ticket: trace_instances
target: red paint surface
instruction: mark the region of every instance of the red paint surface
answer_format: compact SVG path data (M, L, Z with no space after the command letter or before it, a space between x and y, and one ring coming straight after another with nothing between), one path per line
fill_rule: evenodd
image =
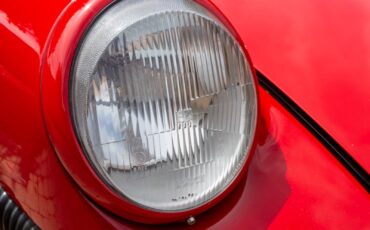
M244 41L257 69L266 75L327 131L370 173L370 55L370 2L366 0L284 0L280 1L262 0L236 0L231 2L223 0L211 0L221 10L234 26Z
M66 45L73 43L72 37L62 36L65 29L86 26L88 15L97 14L93 9L100 9L106 4L102 1L86 2L84 0L70 3L61 1L46 6L44 1L21 2L8 1L0 3L0 143L0 182L10 194L39 226L44 229L80 229L87 226L98 229L121 228L146 228L146 226L129 222L117 217L113 218L92 205L84 197L80 189L90 185L90 181L77 185L64 169L48 139L48 135L44 126L42 114L40 83L42 53L48 53L46 66L55 67L45 71L66 72L61 63L68 65L60 60L64 55L71 57L75 51ZM256 139L256 149L247 175L230 195L218 205L197 217L198 222L193 228L215 227L221 229L237 227L263 228L267 227L274 228L298 227L313 228L322 227L334 229L338 227L360 229L369 228L370 197L338 161L287 112L265 92L260 89L261 103L260 125ZM222 9L248 45L255 45L258 41L248 41L245 30L247 22L242 29L233 16L226 13L233 7L226 4ZM251 46L249 51L257 66L261 66L261 57L263 52L256 50L256 46ZM62 27L56 27L49 50L45 50L48 37L57 18ZM53 92L48 92L48 102L52 108ZM72 167L83 169L84 162L76 162ZM59 130L62 125L56 122L51 129ZM184 223L166 227L187 227ZM59 17L67 3L70 7ZM65 113L69 105L63 104ZM58 52L63 48L65 53ZM68 141L72 137L65 136ZM276 75L272 74L274 82ZM296 79L290 79L292 84ZM58 82L62 85L67 82Z

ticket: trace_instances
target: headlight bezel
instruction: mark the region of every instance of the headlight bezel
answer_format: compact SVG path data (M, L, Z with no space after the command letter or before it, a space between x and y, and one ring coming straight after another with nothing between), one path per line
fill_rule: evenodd
M162 223L185 219L191 215L195 215L209 208L225 197L236 185L247 169L245 162L240 173L233 181L227 189L218 196L199 207L187 211L163 213L151 210L144 209L124 199L103 182L101 178L96 174L89 161L84 154L76 134L71 117L69 94L69 85L71 73L73 69L73 61L79 50L80 43L84 38L88 29L96 20L98 12L102 12L108 5L115 5L107 1L102 1L87 6L82 4L65 15L65 20L61 20L59 30L55 31L55 36L51 38L50 47L46 56L42 87L44 116L51 140L61 161L69 173L86 194L95 202L107 209L123 217L140 222L151 223ZM212 5L205 1L197 1L202 5L216 15L219 20L225 25L232 34L240 43L246 57L252 66L250 59L241 40L227 21ZM252 69L254 77L255 86L257 86L254 70ZM253 152L253 145L249 152ZM63 38L61 42L57 38Z

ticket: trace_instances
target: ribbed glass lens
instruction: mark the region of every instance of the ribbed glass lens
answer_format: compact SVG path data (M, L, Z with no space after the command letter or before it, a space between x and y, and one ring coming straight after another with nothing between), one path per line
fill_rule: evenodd
M90 51L84 53L84 49L95 49L94 44L102 40L88 38L110 21L103 16L89 32L76 62L72 87L72 100L74 115L78 133L87 154L99 174L113 187L130 200L146 208L164 211L175 211L191 209L208 201L226 189L238 173L246 160L255 131L256 115L256 95L251 70L242 50L238 43L221 23L201 7L189 1L173 1L177 3L167 7L162 0L155 1L130 1L114 6L115 12L130 11L130 7L142 13L140 7L152 7L154 12L137 16L121 27L115 28L117 32L100 47L104 47L98 55ZM121 17L130 17L126 13ZM109 10L104 14L109 16Z

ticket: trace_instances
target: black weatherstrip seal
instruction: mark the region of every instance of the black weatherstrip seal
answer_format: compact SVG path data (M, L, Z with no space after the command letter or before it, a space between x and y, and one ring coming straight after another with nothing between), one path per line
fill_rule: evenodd
M276 86L269 80L260 72L256 70L259 84L266 90L296 118L299 121L331 152L334 156L355 178L365 189L370 194L370 177L366 170L354 160L352 156L342 147L322 128L305 112L294 102Z

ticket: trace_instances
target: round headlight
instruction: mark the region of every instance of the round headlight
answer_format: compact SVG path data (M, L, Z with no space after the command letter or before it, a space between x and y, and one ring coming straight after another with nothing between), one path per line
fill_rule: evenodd
M98 174L107 184L124 198L146 209L161 211L182 211L192 209L206 203L223 192L237 176L246 161L255 134L257 103L255 85L252 72L243 50L228 29L212 14L201 6L191 1L185 0L168 1L164 0L127 0L115 4L102 14L91 27L82 43L75 62L71 82L71 96L72 113L78 136L85 153Z

